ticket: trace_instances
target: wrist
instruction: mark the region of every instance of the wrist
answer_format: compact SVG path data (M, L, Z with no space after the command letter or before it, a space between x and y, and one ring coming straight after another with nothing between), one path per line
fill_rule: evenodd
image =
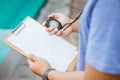
M72 31L73 32L77 32L78 33L79 32L79 28L80 20L77 20L76 22L71 25Z
M42 76L42 79L45 80L49 80L48 75L50 72L56 70L53 68L48 68L44 73Z
M55 75L59 73L57 72L59 71L53 70L49 72L48 77L49 80L54 80L58 79L57 75Z

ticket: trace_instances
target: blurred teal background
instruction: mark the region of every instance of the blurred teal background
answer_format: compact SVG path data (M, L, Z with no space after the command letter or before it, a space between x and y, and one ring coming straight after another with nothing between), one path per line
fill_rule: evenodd
M34 18L36 15L38 11L39 11L46 1L47 0L0 0L0 63L1 63L9 52L10 51L10 47L7 46L3 41L3 40L10 32L11 31L22 21L25 17L30 16Z

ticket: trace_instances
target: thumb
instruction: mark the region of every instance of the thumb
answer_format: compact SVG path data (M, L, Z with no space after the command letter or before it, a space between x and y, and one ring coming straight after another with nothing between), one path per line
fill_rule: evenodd
M50 17L55 18L55 13L51 13L53 14L48 15L48 18L52 18Z
M45 27L46 25L46 21L42 23L42 26Z
M36 56L35 56L32 54L30 54L29 57L30 60L34 62L36 61Z

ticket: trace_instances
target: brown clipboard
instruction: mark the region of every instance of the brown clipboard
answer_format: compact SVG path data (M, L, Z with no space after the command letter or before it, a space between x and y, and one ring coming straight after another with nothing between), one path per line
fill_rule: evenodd
M18 52L24 56L28 58L29 58L29 54L25 53L25 52L18 48L14 45L12 44L8 41L7 40L18 28L20 24L21 26L21 23L23 23L29 18L31 18L29 16L23 20L14 31L9 34L3 41L9 46L11 47ZM69 72L73 71L76 65L78 59L78 55L76 55L76 56L70 65L67 70L67 72ZM67 42L73 46L72 44L67 41ZM78 50L78 49L74 46L76 49L77 52ZM66 41L66 40L65 39L65 41Z

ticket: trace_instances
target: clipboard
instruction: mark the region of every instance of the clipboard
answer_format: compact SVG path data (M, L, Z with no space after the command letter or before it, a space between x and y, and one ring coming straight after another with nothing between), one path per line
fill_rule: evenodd
M46 50L47 52L50 52L51 49L47 49L53 47L53 45L57 47L54 47L55 49L52 49L52 51L51 52L54 52L57 51L58 53L61 51L61 52L64 52L65 50L67 50L66 52L69 52L67 49L64 48L67 48L68 47L70 49L70 51L72 51L70 52L72 54L72 56L70 54L71 58L68 57L70 55L68 53L65 53L65 55L66 57L65 57L66 59L64 59L64 55L62 55L62 56L58 54L57 55L59 55L59 56L54 56L54 58L56 58L57 65L58 69L59 69L59 66L61 68L61 70L58 70L64 72L67 71L68 73L69 71L73 71L74 68L77 61L77 48L65 40L63 38L57 37L55 35L51 37L51 36L50 37L52 38L50 38L48 37L49 34L48 35L44 28L42 27L42 25L30 17L29 16L22 21L15 30L11 32L4 40L4 41L9 46L12 47L14 50L18 51L20 54L24 55L25 57L29 58L29 53L32 53L32 50L33 52L39 51L39 48L38 47L40 46L38 44L39 42L42 43L42 42L40 42L41 41L43 40L43 44L45 40L46 40L46 43L45 43L46 45L40 44L45 47L45 46L49 46L48 48L45 49L43 48L40 48L41 49L45 50L43 52ZM54 63L55 60L54 59L52 60L52 58L49 59L49 56L48 55L50 55L52 57L54 54L50 54L49 53L45 55L43 54L42 54L39 57L41 57L41 56L46 59L49 62L51 60L50 64L53 65L53 67L56 66ZM69 62L69 66L68 65L67 68L62 70L62 68L60 66L64 66L64 65L62 65L62 64L67 63L66 59L68 59L69 60L68 62ZM65 47L63 48L64 49L64 51L62 51L62 49L59 48L59 49L55 50L58 47L62 46L62 47ZM30 43L28 44L29 46L23 44L27 44L27 42L34 40L34 42L31 42L31 44ZM35 44L39 46L35 47L35 48L34 47L29 47L29 46L31 46L31 45L35 45ZM57 61L57 58L59 58L59 56L61 56L61 59L59 59L59 61ZM63 63L60 62L60 60L62 61L62 57L64 60ZM33 35L33 40L32 37L31 37L32 35L28 34L30 33L35 35ZM34 31L34 28L36 27L36 31ZM43 39L39 39L39 36ZM39 54L34 54L35 55L38 56ZM69 62L70 61L70 59L72 59L72 61L71 62ZM45 34L45 36L47 36L47 37L42 36ZM29 40L25 42L24 40ZM50 44L48 42L51 42L52 44ZM58 42L63 42L59 44ZM60 64L58 64L59 62L61 63L61 65ZM76 52L73 54L74 51ZM27 47L24 47L24 46L27 46ZM46 44L48 43L49 45ZM38 29L40 30L38 31ZM34 33L32 33L34 31ZM37 37L35 37L37 35ZM48 39L48 41L46 39ZM56 40L58 40L58 42ZM27 49L29 47L29 49ZM38 49L36 49L36 48L38 48ZM48 57L46 58L46 56ZM26 34L23 34L26 33ZM37 34L40 34L40 35ZM21 43L20 43L21 40ZM31 51L31 52L28 51ZM40 26L38 27L38 26ZM41 31L39 32L39 31ZM27 36L25 37L25 36ZM26 38L26 37L28 37ZM35 39L35 38L37 38ZM71 50L71 49L73 49ZM37 50L35 51L35 50ZM75 56L73 57L73 56ZM22 37L22 38L21 38ZM48 38L47 38L48 37ZM48 38L49 38L49 39ZM32 39L32 40L31 39ZM39 41L38 40L39 40ZM38 42L38 43L37 43ZM55 43L56 42L56 43ZM55 44L54 44L55 43ZM52 45L53 44L53 45ZM56 46L57 45L57 46ZM63 46L64 45L64 46ZM67 46L66 46L67 45ZM34 48L34 49L33 48ZM35 50L34 49L35 49ZM60 50L59 49L60 49ZM72 52L72 53L71 52ZM56 55L56 54L55 54ZM44 55L44 56L43 55ZM66 55L67 55L67 56ZM56 57L57 57L57 58ZM47 59L48 59L48 60ZM65 61L65 62L64 62ZM66 67L66 66L65 67Z

